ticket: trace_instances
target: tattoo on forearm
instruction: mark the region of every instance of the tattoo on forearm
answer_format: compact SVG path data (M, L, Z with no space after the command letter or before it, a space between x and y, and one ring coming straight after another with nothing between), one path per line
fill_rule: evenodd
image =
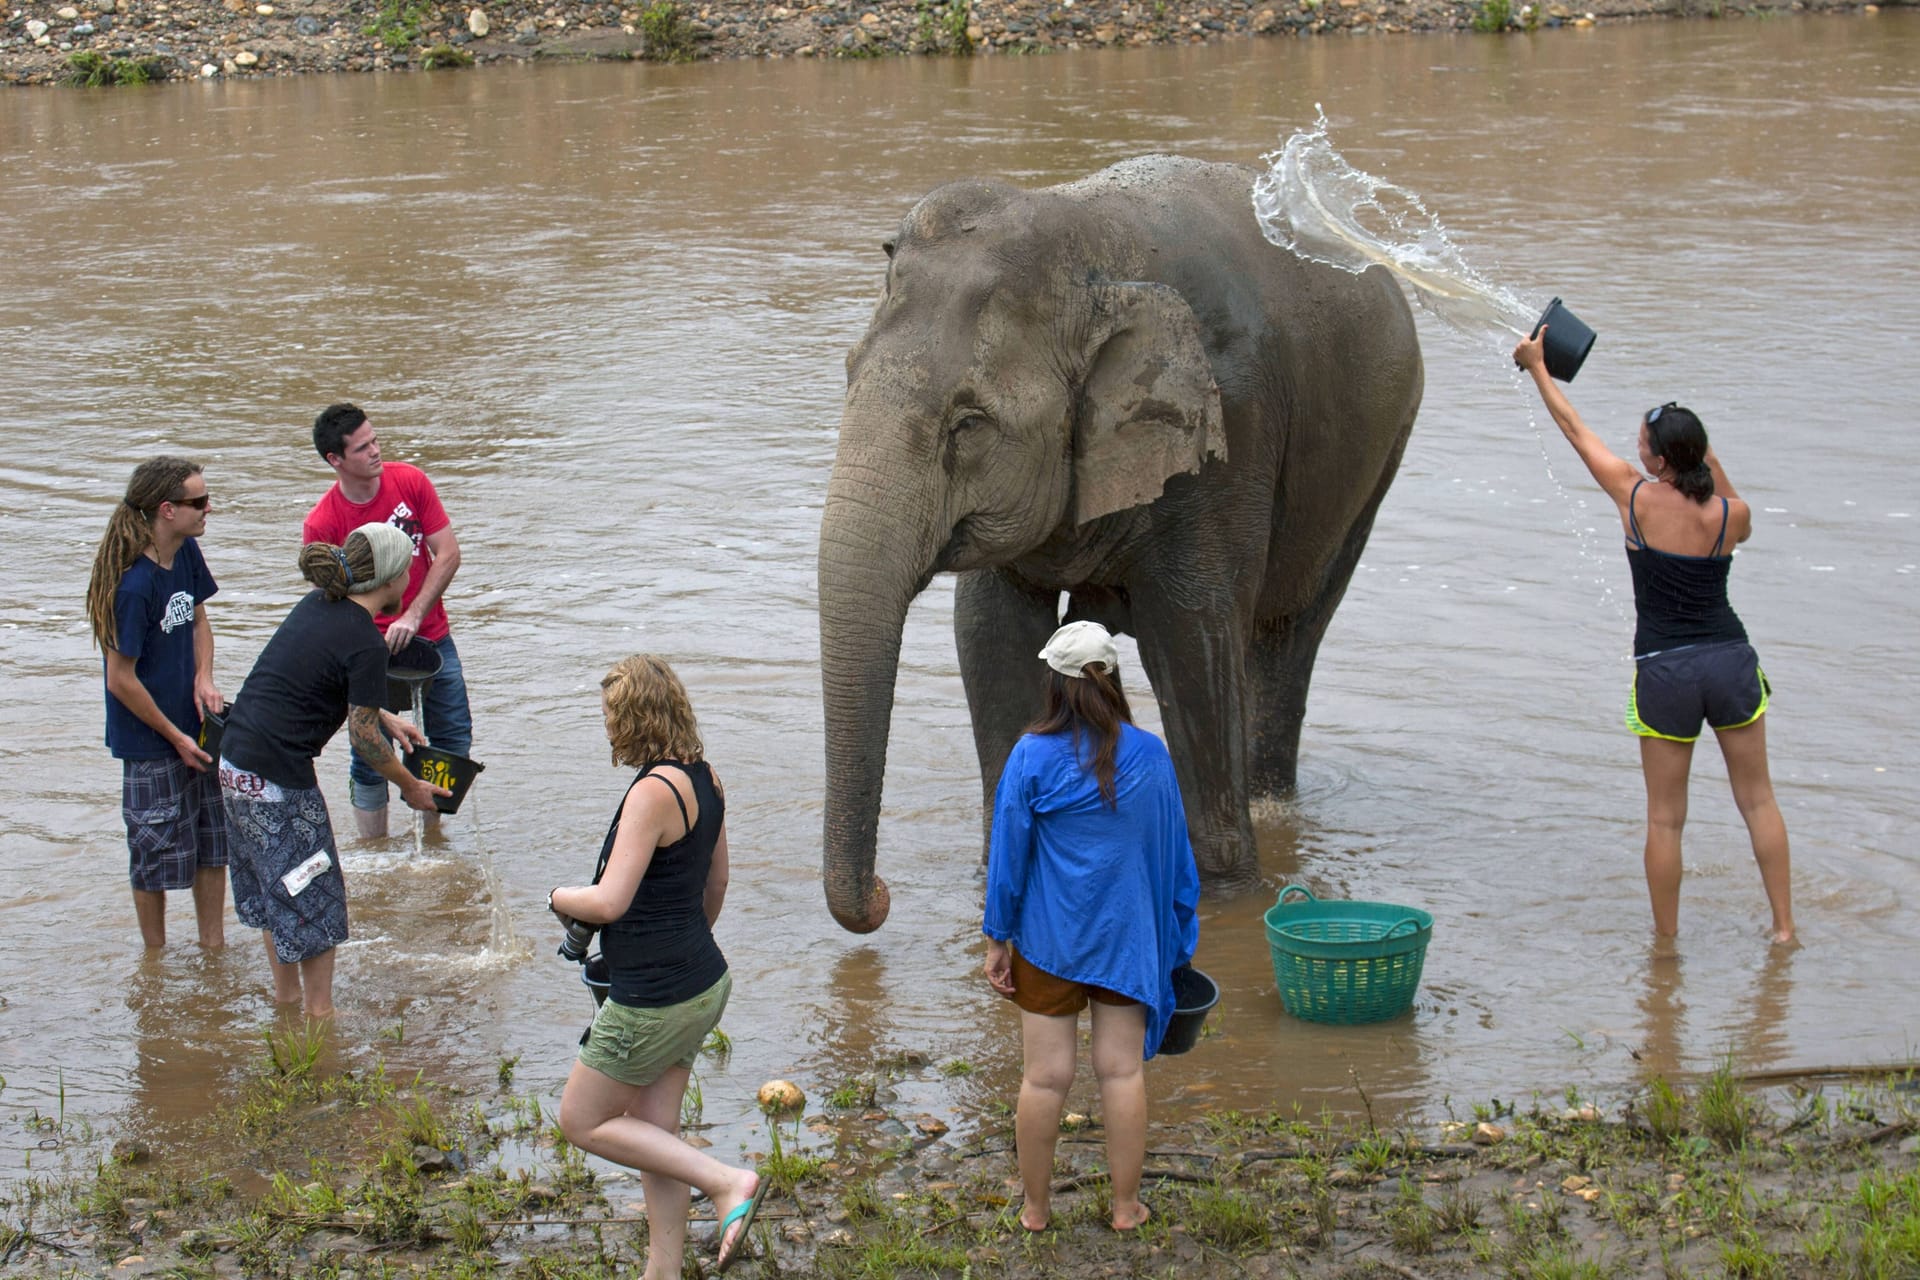
M348 723L350 741L353 747L368 764L376 768L392 759L392 752L384 735L377 708L355 706L350 708Z

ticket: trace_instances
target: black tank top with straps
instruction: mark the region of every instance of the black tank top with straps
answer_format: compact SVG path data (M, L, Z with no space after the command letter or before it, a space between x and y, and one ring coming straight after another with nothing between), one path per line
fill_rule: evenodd
M1643 480L1631 492L1628 509L1631 537L1626 549L1633 583L1637 620L1633 650L1637 657L1685 646L1732 641L1745 643L1748 634L1727 598L1732 555L1722 554L1728 518L1728 500L1721 498L1721 529L1711 554L1701 557L1664 552L1648 546L1639 528L1634 503Z
M621 917L603 927L601 947L610 972L609 998L628 1007L663 1007L694 998L724 976L728 966L711 933L704 911L704 895L712 860L724 819L724 803L713 783L711 768L703 761L688 763L666 760L651 763L637 775L627 791L647 781L671 790L685 825L688 808L678 784L653 770L662 764L681 768L690 780L700 816L677 842L656 848L631 903ZM603 846L602 863L610 856L619 827L620 813L617 809Z

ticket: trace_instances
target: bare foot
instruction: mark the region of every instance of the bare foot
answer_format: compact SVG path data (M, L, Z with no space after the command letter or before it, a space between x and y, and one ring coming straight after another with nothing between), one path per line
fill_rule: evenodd
M1037 1205L1029 1200L1022 1208L1018 1218L1020 1226L1029 1233L1037 1233L1047 1230L1050 1224L1050 1208Z
M1111 1224L1114 1230L1121 1232L1130 1232L1136 1230L1146 1222L1151 1216L1149 1209L1145 1204L1136 1200L1129 1206L1117 1204L1114 1208Z
M1774 930L1771 936L1772 945L1784 947L1795 947L1799 945L1795 928L1790 924L1782 928L1778 928Z

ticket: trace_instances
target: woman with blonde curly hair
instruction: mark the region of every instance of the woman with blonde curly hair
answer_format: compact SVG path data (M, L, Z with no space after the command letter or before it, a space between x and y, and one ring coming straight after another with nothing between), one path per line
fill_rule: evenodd
M607 833L593 884L552 889L547 904L558 918L599 926L610 986L563 1091L559 1125L573 1145L641 1172L649 1230L646 1280L675 1280L682 1271L691 1186L707 1194L720 1220L716 1270L725 1271L738 1256L768 1183L753 1171L735 1168L679 1139L681 1101L697 1054L724 1010L732 985L726 962L712 936L729 881L724 793L705 754L687 692L665 659L642 653L617 662L601 682L605 728L614 764L637 769Z
M106 741L123 770L122 812L128 838L131 884L138 925L147 948L165 944L165 891L192 889L200 944L211 949L224 945L227 848L226 827L210 758L198 745L203 711L219 712L226 705L213 681L213 635L204 604L218 589L196 542L205 529L211 501L198 463L163 454L137 466L99 544L88 589L87 608L94 641L103 653L106 690Z

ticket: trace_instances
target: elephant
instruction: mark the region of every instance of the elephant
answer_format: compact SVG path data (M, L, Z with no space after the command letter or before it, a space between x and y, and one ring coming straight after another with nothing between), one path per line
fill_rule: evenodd
M906 609L937 573L956 573L954 632L983 785L983 828L1006 756L1042 705L1040 650L1060 621L1088 618L1135 637L1176 768L1201 881L1212 891L1248 888L1259 879L1249 798L1291 793L1312 664L1398 466L1423 394L1424 371L1411 311L1393 278L1378 266L1359 274L1309 262L1265 241L1252 209L1253 168L1157 154L1127 160L1079 180L1034 191L980 178L948 182L918 201L885 243L886 280L868 329L847 355L847 392L819 540L818 592L826 761L822 875L830 912L846 930L868 933L886 920L890 895L874 867L886 752Z

